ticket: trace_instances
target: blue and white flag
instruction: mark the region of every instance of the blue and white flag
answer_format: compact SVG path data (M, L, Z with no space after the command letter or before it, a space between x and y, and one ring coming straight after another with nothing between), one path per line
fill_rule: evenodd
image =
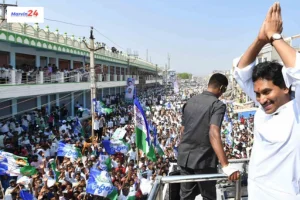
M108 155L99 155L99 166L102 170L109 171L110 171L112 167L111 160L110 156Z
M5 175L8 170L8 161L6 157L4 157L0 156L0 175Z
M174 82L174 93L177 93L175 94L179 93L179 88L177 80L175 81Z
M58 147L57 156L59 156L71 158L76 159L80 157L82 157L80 150L73 145L75 144L64 144L66 143L59 142Z
M113 140L103 140L102 143L104 147L106 152L110 155L112 155L118 152L125 154L128 152L129 148L128 144L125 143L121 140L115 140L111 139Z
M228 144L230 146L234 145L233 144L233 140L231 134L227 134L225 140L226 144Z
M33 200L34 198L33 194L32 194L27 190L22 190L24 189L20 190L20 194L19 194L21 199L24 200Z
M89 178L87 183L86 192L90 194L105 197L111 199L116 199L118 195L118 193L115 187L113 186L110 175L109 174L107 171L99 170L95 168L91 168L90 171Z
M98 101L94 98L93 100L94 112L97 113L99 112L98 107Z
M80 121L77 115L75 125L75 127L81 126L80 127L82 126Z
M14 155L14 154L2 151L0 151L0 175L8 174L8 175L12 176L16 176L20 175L20 170L22 166L27 166L29 165L26 157L22 157Z
M81 130L82 126L80 121L78 117L77 115L74 128L74 134L77 135L79 135L77 134L81 132Z
M154 138L153 143L155 147L156 147L158 143L157 140L157 129L155 126L153 129L153 134Z
M171 109L171 104L172 103L169 102L165 103L166 109Z

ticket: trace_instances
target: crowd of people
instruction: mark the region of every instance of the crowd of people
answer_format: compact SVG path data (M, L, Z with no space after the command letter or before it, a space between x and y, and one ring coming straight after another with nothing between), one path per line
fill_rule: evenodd
M254 124L254 117L251 113L248 117L240 116L235 113L233 108L234 106L232 102L228 103L225 101L227 105L227 110L224 121L222 125L222 140L226 155L228 159L232 159L249 158L251 153L251 148L252 150L254 136L253 132Z
M18 156L27 157L28 164L37 169L36 173L27 176L28 180L24 182L22 173L9 172L1 174L1 182L4 199L18 199L26 189L35 199L97 199L106 198L87 193L87 186L92 168L96 168L100 170L107 170L113 185L117 190L118 194L117 199L123 200L133 196L137 199L146 199L151 189L156 176L168 176L172 163L176 164L181 136L182 108L187 99L201 92L204 88L193 90L181 89L177 95L173 90L167 90L161 88L150 88L139 94L139 100L147 118L150 132L150 138L155 147L156 159L150 159L142 151L138 150L135 141L136 137L135 130L133 105L124 102L122 96L108 97L103 98L103 105L110 107L112 111L108 113L98 113L93 127L90 119L79 121L78 117L68 117L68 110L64 107L52 107L50 111L43 109L27 113L18 120L12 119L2 122L0 126L0 146L4 151ZM248 158L251 151L253 122L253 118L245 119L238 119L234 117L231 104L228 104L228 119L223 122L222 137L228 158ZM120 130L125 131L121 139L128 148L110 154L103 141L111 141ZM60 143L70 144L79 149L82 155L76 158L58 155ZM103 158L109 158L110 162L103 165ZM75 109L80 110L79 103ZM93 129L95 137L91 137ZM55 171L52 167L55 162Z

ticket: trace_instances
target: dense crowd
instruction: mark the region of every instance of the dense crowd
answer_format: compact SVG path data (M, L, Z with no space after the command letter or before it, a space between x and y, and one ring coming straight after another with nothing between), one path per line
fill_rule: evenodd
M22 173L18 172L2 173L1 177L4 199L17 199L23 195L22 191L25 190L37 199L106 199L86 192L90 173L93 168L108 171L111 182L116 189L120 200L133 198L138 199L146 199L151 189L156 176L166 176L170 171L171 163L177 163L177 150L180 143L182 107L188 98L202 91L202 89L192 90L183 89L176 95L173 90L166 90L162 88L153 88L139 94L139 100L147 118L150 132L150 139L155 148L155 159L150 159L141 151L137 150L135 139L134 109L132 104L126 104L121 96L108 96L103 99L103 106L109 107L111 112L98 112L93 127L90 118L79 122L78 117L82 117L82 105L76 104L77 117L71 118L65 106L59 107L53 106L49 112L45 108L24 114L19 120L13 118L3 122L0 126L0 146L5 152L9 152L15 155L26 157L30 166L36 168L37 172L26 176L26 182ZM248 158L251 151L253 122L253 118L245 119L238 119L233 113L232 104L227 104L228 110L222 128L222 137L228 158ZM112 141L119 130L123 130L122 142L129 147L124 151L117 151L112 154L106 148L104 141ZM59 146L61 144L72 144L80 150L81 157L68 157L58 156ZM104 163L103 159L108 158L109 162ZM91 136L94 129L95 137Z

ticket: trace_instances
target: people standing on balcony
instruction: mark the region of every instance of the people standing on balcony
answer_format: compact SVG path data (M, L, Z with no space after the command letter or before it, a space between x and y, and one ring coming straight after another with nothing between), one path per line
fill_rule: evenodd
M266 200L282 199L296 200L300 199L300 192L299 188L300 178L300 123L299 119L300 113L300 54L288 44L284 41L281 35L283 29L282 24L281 8L279 3L275 3L271 7L268 12L257 37L240 59L235 65L235 79L247 95L260 106L257 111L254 118L254 142L249 166L248 187L248 200L255 200L261 199ZM255 61L262 49L266 44L271 44L275 49L284 63L284 66L274 61L266 61L255 65ZM292 84L295 88L295 98L292 98L291 89Z
M50 76L53 72L51 64L49 62L48 67L48 72Z
M229 164L223 149L220 132L222 123L226 109L226 105L218 99L226 90L228 83L226 76L222 74L217 73L212 75L208 83L208 89L201 94L195 96L188 100L184 108L182 124L184 132L178 148L178 163L181 175L204 174L212 174L218 172L217 168L218 160L220 161L223 171L229 178L229 180L237 180L239 177L239 171L235 169ZM208 182L190 183L180 183L180 199L185 200L193 200L199 193L204 200L216 200L216 181L206 181Z

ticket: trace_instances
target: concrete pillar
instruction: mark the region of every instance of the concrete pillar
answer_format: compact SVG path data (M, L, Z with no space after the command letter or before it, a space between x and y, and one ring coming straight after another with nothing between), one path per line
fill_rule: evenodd
M84 90L83 93L83 107L86 108L86 90Z
M70 63L70 69L74 69L74 62L71 58Z
M101 73L100 75L99 73L98 78L98 82L102 82L102 78L103 78Z
M107 81L110 81L110 74L107 74Z
M118 75L114 74L114 80L112 81L117 81L117 76Z
M64 72L60 72L59 76L60 74L59 78L59 82L61 83L64 83Z
M41 109L41 97L39 95L37 98L37 108L40 109Z
M50 95L47 95L47 101L48 113L52 112L51 111L51 100Z
M71 95L71 115L73 118L74 114L74 109L75 105L74 98L74 92L72 92Z
M9 61L10 64L13 68L14 70L16 67L16 53L14 52L10 52L10 58L9 56L10 62Z
M60 58L56 57L55 64L59 70L59 59Z
M104 88L102 88L101 91L101 101L103 98L103 92Z
M17 99L15 98L14 100L13 98L11 102L12 106L12 116L15 116L17 113Z
M76 82L80 82L80 75L81 74L77 73L76 72L75 77Z
M35 62L36 67L41 67L41 61L40 63L41 59L39 55L36 55Z
M11 71L11 79L10 82L11 80L11 84L16 84L16 71L17 70L13 69Z
M44 75L43 71L40 71L39 74L39 82L37 83L42 84L44 83Z
M49 63L50 65L50 57L46 57L46 63L47 67Z
M59 93L57 93L56 96L56 106L59 106Z

